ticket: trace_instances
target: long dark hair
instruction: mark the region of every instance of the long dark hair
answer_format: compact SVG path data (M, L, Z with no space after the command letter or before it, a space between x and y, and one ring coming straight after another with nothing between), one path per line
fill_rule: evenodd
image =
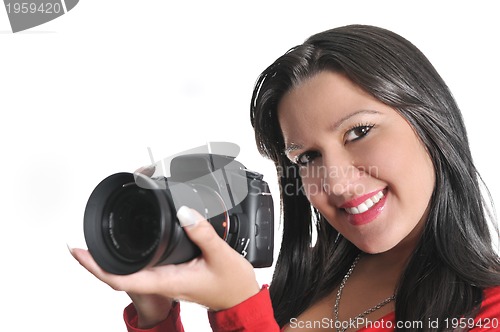
M500 260L493 247L488 220L489 212L487 201L483 198L480 178L473 162L461 113L447 86L426 57L412 44L397 34L381 28L361 25L351 25L330 30L314 35L279 58L260 75L254 89L251 105L251 121L255 131L256 142L261 153L274 161L280 181L283 228L282 244L270 289L277 322L282 326L301 313L316 301L332 292L339 284L359 250L329 225L302 193L299 173L284 154L284 143L277 115L277 107L283 95L293 87L322 71L341 72L375 98L398 111L411 125L425 146L432 159L436 176L435 188L431 199L429 216L421 238L399 282L396 300L396 319L400 321L419 321L424 323L424 331L442 331L446 328L433 329L425 324L429 319L442 321L446 318L461 317L473 317L481 302L485 288L500 284ZM317 241L312 243L313 227L317 228ZM284 191L294 187L293 196Z

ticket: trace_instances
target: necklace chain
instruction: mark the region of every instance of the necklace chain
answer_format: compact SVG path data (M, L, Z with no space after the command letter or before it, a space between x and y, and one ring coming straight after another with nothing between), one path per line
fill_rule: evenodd
M362 254L359 254L355 259L341 282L337 293L335 302L334 307L335 325L338 332L345 332L350 324L347 324L347 328L342 326L344 325L339 323L339 308L342 292L348 279L351 275L359 260ZM355 321L366 316L379 309L386 305L395 299L395 294L394 294L376 305L366 310L350 320L350 321Z

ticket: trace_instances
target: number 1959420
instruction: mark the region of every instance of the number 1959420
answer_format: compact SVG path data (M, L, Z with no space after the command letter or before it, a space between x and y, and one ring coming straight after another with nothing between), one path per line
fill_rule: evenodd
M37 13L46 14L57 14L62 13L63 9L60 3L39 3L41 4L26 2L21 3L15 3L11 4L11 3L6 4L8 14L14 13L15 14L33 14Z

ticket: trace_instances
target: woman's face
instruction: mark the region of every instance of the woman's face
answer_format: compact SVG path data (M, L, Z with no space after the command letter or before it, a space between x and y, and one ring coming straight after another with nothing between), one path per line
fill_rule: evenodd
M366 253L383 253L406 241L415 241L422 229L434 187L435 176L432 162L425 148L405 119L393 109L377 100L339 73L324 71L304 81L284 95L277 109L288 158L299 165L304 191L309 200L338 232Z

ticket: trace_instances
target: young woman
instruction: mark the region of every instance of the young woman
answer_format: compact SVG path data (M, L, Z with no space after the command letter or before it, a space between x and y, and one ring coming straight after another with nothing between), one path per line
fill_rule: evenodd
M104 273L84 250L74 249L73 254L88 270L115 289L128 291L134 303L124 311L130 331L182 331L178 304L172 305L172 298L194 301L210 308L209 317L215 331L314 331L318 330L347 331L479 331L500 330L500 260L492 246L486 204L481 194L479 178L473 163L461 114L446 85L424 55L408 41L389 31L377 27L353 25L318 33L279 58L261 74L254 90L251 107L251 118L260 152L275 162L280 181L283 224L282 245L270 289L259 289L250 266L221 240L193 210L183 208L178 212L181 223L197 225L185 227L188 234L201 248L203 256L185 265L158 267L129 276L115 276Z

